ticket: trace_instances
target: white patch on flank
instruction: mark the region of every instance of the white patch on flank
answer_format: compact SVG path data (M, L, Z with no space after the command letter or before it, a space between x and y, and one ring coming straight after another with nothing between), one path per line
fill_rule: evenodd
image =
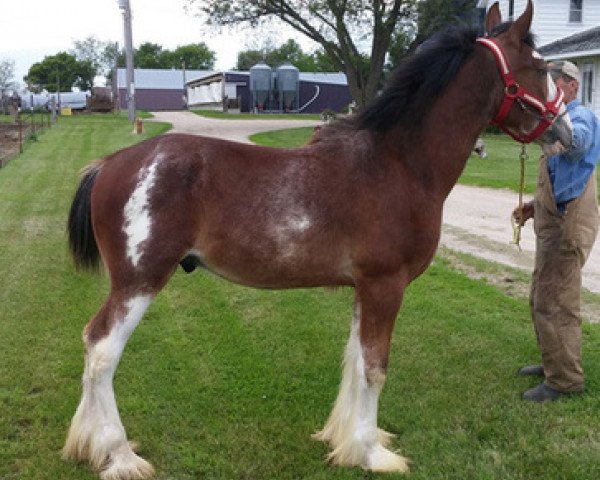
M138 182L134 190L124 208L124 223L123 230L127 236L127 255L134 267L138 265L140 259L143 254L141 247L142 243L149 238L150 234L152 221L149 209L149 194L155 182L158 162L158 157L154 162L139 171Z
M532 53L532 57L538 59L543 59L542 55L538 52L535 50L533 50Z
M273 225L272 229L273 235L279 248L279 257L293 257L296 251L296 237L306 232L311 227L312 223L310 217L304 212L300 211L296 211L291 213L278 224Z

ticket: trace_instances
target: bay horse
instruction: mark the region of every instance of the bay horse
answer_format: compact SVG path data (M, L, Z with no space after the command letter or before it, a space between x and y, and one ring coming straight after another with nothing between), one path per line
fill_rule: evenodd
M73 201L68 223L71 252L78 266L97 267L102 259L110 279L110 292L104 303L82 332L85 351L82 395L63 450L64 458L88 461L104 480L142 479L152 475L152 466L133 451L118 413L112 381L124 347L151 302L180 264L187 272L201 267L231 281L258 288L275 289L327 286L352 286L355 293L352 323L345 353L341 385L330 418L314 438L329 443L331 462L376 471L408 471L408 460L387 448L392 435L377 428L378 398L386 378L391 334L406 286L429 266L438 245L444 201L460 175L479 134L492 119L516 138L571 145L571 129L560 94L547 74L545 61L535 51L529 30L533 14L531 0L522 16L512 23L502 23L497 2L485 16L489 37L480 40L473 29L457 28L433 37L412 57L400 66L379 98L362 112L323 128L309 145L297 148L267 148L202 137L175 134L156 137L107 156L86 169Z

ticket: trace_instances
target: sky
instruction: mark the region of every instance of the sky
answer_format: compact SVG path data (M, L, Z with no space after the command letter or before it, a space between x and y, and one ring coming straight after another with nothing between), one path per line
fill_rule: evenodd
M15 7L7 7L8 0L0 0L0 60L15 60L15 80L23 85L22 77L26 75L31 65L59 52L72 50L74 40L82 40L92 35L103 41L117 41L123 46L123 18L118 6L118 0L22 0L10 3ZM134 48L145 42L157 43L167 49L174 49L178 46L192 43L205 42L216 54L215 70L230 70L237 62L237 53L249 46L259 46L266 37L272 38L278 46L289 38L295 38L307 52L313 50L315 45L290 29L282 32L279 26L276 32L254 31L250 29L238 31L224 30L220 32L213 27L205 26L201 20L184 11L185 0L130 0L133 17L132 26Z

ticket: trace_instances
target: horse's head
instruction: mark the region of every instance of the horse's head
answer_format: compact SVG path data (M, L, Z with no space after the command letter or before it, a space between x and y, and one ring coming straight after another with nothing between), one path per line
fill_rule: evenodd
M572 141L572 127L563 102L563 94L555 85L548 71L546 62L534 48L532 36L529 31L533 13L532 1L528 0L527 8L517 20L511 23L502 23L499 7L497 2L490 8L486 17L486 29L491 36L477 40L490 49L496 58L499 70L505 85L503 90L504 95L493 123L517 140L526 143L535 141L543 146L553 144L558 141L564 147L570 146Z

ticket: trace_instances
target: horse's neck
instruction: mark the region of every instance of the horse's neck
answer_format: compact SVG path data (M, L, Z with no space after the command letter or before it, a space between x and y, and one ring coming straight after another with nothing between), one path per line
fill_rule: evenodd
M415 177L420 178L432 195L438 196L443 201L457 182L471 153L477 138L490 121L499 105L502 92L501 80L493 59L482 51L478 51L468 60L444 93L436 100L431 110L420 127L416 127L414 132L390 132L389 141L398 144L398 137L411 148L402 148L401 160L416 173Z

